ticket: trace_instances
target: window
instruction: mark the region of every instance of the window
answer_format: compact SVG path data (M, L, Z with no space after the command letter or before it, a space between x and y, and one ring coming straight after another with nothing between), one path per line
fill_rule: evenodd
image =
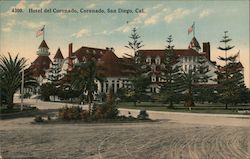
M185 62L187 62L187 57L185 57Z
M152 82L156 82L156 76L152 76L151 78Z
M101 92L103 92L103 83L101 83Z
M149 57L146 58L146 63L151 64L151 58Z
M161 78L159 77L158 76L158 81L161 82Z
M187 71L187 65L185 65L184 68L185 71Z
M192 59L192 58L190 55L189 60L190 63Z
M107 80L105 86L106 84L106 93L107 93L109 89L109 85Z
M121 88L120 87L119 80L117 80L116 83L117 89Z
M155 62L157 65L160 65L161 61L160 57L156 57Z

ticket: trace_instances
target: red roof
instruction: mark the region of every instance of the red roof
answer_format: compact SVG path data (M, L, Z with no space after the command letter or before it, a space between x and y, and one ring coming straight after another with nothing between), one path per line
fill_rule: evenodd
M98 73L103 76L108 77L119 77L128 76L134 70L132 70L125 64L123 60L119 59L112 51L108 50L106 50L106 51L103 55L98 61L97 65L98 67Z
M39 77L41 75L43 77L45 77L45 72L48 68L49 70L49 68L51 61L49 57L47 56L38 56L36 60L32 63L28 70L31 72L34 77Z
M64 59L64 58L61 52L60 48L59 47L54 57L54 59Z
M40 48L44 47L42 48L48 48L49 49L48 45L46 44L45 40L43 40L39 47Z
M142 53L145 57L149 57L154 58L158 56L161 58L164 58L165 56L166 50L139 50L139 53ZM183 56L202 56L205 54L200 54L196 51L192 49L175 49L174 51L175 53L178 57Z
M72 53L72 56L78 57L76 58L80 61L78 62L82 62L84 58L87 59L89 59L93 57L96 59L98 59L108 50L96 48L84 47L84 46L82 47L76 51Z

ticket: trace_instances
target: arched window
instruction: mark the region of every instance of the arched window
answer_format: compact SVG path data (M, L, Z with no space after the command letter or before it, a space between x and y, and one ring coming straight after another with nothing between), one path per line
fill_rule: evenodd
M160 65L161 61L160 57L158 55L155 59L155 63L158 65Z
M151 57L147 57L146 59L146 63L151 64Z

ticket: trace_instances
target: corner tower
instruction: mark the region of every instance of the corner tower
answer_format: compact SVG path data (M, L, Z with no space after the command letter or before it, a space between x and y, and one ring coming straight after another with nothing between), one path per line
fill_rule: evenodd
M45 41L46 40L43 40L40 45L38 49L37 54L39 56L49 56L50 55L49 48Z

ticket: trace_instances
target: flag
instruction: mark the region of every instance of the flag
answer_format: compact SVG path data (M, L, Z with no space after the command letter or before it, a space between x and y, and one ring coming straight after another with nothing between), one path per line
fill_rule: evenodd
M188 33L189 35L192 31L193 33L194 27L194 22L192 26L188 28Z
M38 37L44 34L44 28L46 26L43 26L43 28L37 31L36 33L36 37Z

